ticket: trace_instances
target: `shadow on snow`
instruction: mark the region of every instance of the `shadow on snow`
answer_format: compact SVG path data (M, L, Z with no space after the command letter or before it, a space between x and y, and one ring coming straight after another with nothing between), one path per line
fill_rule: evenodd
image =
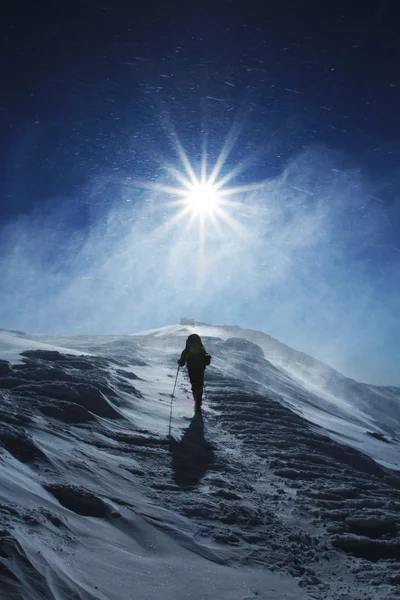
M213 461L213 452L211 444L205 440L204 433L204 424L202 414L196 414L192 419L189 426L185 431L180 441L170 438L170 445L169 447L172 459L173 477L176 484L182 487L193 487L198 484L201 479L210 467Z

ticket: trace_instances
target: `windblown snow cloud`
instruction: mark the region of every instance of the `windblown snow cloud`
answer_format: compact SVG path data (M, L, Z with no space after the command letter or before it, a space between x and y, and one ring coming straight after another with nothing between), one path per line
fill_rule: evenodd
M0 261L2 284L0 317L2 326L36 332L74 332L115 333L130 332L175 321L183 314L214 322L230 322L261 329L335 366L351 376L377 383L398 384L395 340L400 338L396 307L400 278L399 259L391 249L391 230L387 215L372 196L376 193L360 173L344 168L342 159L321 148L313 148L296 158L278 178L266 180L257 191L242 194L237 205L229 209L239 228L222 221L216 227L206 222L204 239L200 239L197 224L166 227L175 210L165 193L139 190L130 178L122 181L111 176L94 182L90 190L73 199L59 199L54 204L10 224L2 230L2 255Z

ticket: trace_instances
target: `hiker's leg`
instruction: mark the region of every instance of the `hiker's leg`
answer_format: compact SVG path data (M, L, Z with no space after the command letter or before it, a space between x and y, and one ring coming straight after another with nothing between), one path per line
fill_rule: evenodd
M196 412L197 412L201 411L203 390L201 386L197 386L193 391L193 395L195 402L195 408Z
M195 403L195 407L196 411L200 411L201 409L204 381L204 372L200 371L196 371L189 374L191 383L193 396Z
M193 386L193 395L195 402L195 407L196 411L200 411L201 410L203 394L204 384L204 372L199 372L197 375L196 379Z

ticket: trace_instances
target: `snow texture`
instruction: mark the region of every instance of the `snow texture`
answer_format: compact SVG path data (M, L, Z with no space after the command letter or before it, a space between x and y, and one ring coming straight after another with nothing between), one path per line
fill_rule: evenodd
M400 521L400 389L367 385L345 378L333 369L259 332L229 327L186 323L128 336L30 336L21 332L0 331L0 600L82 599L251 600L273 599L392 600L399 597ZM168 436L171 396L177 370L176 362L189 333L199 333L213 358L206 372L206 388L203 415L193 416L193 402L186 373L180 370L173 404L172 437Z

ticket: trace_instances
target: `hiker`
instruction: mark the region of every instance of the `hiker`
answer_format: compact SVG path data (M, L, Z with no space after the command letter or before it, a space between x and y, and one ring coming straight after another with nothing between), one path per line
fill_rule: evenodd
M200 414L201 410L204 383L204 375L205 369L210 363L211 357L206 351L199 335L197 334L191 334L187 339L185 348L182 352L178 363L180 367L187 365L188 372L195 404L195 412Z

